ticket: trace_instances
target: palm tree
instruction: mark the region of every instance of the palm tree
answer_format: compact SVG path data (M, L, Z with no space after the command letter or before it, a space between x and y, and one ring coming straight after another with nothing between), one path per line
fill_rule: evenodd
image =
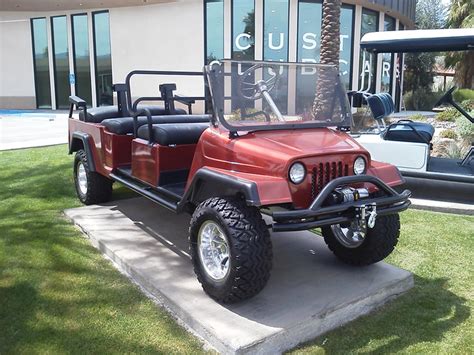
M320 54L320 63L334 65L339 69L340 41L340 22L341 0L323 0L322 7L321 45ZM334 76L329 72L320 69L315 98L313 104L313 113L314 117L329 118L324 116L329 113L330 102L333 91L327 89L334 85Z
M446 54L445 61L446 66L456 70L455 80L458 86L465 88L474 88L474 51L465 51L463 52L451 52ZM452 0L447 23L447 28L470 28L474 27L474 2L471 0Z

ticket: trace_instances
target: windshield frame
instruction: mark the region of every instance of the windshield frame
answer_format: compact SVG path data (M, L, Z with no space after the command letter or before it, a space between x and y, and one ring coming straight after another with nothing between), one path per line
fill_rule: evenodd
M303 129L336 127L338 130L349 131L352 124L352 114L348 97L339 73L336 74L337 78L335 85L335 91L340 90L340 97L344 97L344 103L341 102L341 107L345 105L345 117L343 121L331 124L327 122L294 121L295 123L288 122L280 124L275 123L262 125L248 125L233 126L224 116L224 111L219 110L218 99L225 101L220 92L212 87L212 81L210 77L215 65L233 64L255 65L260 64L266 64L271 66L280 65L288 66L293 65L297 65L301 67L318 67L335 68L334 65L315 63L293 62L282 62L251 60L253 61L243 61L237 60L223 59L204 66L206 84L210 91L213 109L213 120L216 124L216 119L228 130L232 133L243 132Z

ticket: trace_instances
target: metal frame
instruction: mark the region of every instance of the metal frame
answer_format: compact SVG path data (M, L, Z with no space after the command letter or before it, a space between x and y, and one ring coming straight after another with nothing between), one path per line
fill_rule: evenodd
M203 76L203 72L189 71L165 71L143 70L135 70L126 75L125 84L127 91L127 107L134 120L134 136L137 137L138 117L141 116L147 116L147 124L149 132L149 143L152 144L154 143L153 125L151 112L147 108L138 109L138 103L145 101L164 101L164 97L138 97L132 104L132 94L130 82L133 76L140 75L171 76ZM172 100L180 102L186 101L185 104L190 105L189 101L197 101L199 100L208 102L208 93L204 84L204 96L202 97L191 96L193 97L183 96L173 96Z

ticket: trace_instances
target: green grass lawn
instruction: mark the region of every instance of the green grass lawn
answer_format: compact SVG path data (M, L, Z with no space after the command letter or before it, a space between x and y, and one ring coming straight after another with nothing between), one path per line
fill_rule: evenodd
M148 299L93 248L70 223L62 217L62 209L79 206L74 193L72 175L72 157L68 157L65 145L0 153L0 353L119 353L127 352L174 353L194 353L202 351L200 343L185 331L165 312ZM402 213L402 235L398 248L387 261L415 273L415 289L374 313L327 334L293 351L317 353L393 352L430 353L470 353L474 347L474 322L471 314L474 304L474 217L414 211ZM120 198L130 196L127 190L118 188L114 194Z

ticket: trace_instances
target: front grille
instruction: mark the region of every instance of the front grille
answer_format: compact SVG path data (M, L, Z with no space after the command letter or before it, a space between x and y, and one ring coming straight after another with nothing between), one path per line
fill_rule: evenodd
M348 164L344 164L340 161L338 162L332 162L320 163L315 166L312 170L311 195L313 200L329 182L334 179L339 177L348 176L349 174L349 168Z

